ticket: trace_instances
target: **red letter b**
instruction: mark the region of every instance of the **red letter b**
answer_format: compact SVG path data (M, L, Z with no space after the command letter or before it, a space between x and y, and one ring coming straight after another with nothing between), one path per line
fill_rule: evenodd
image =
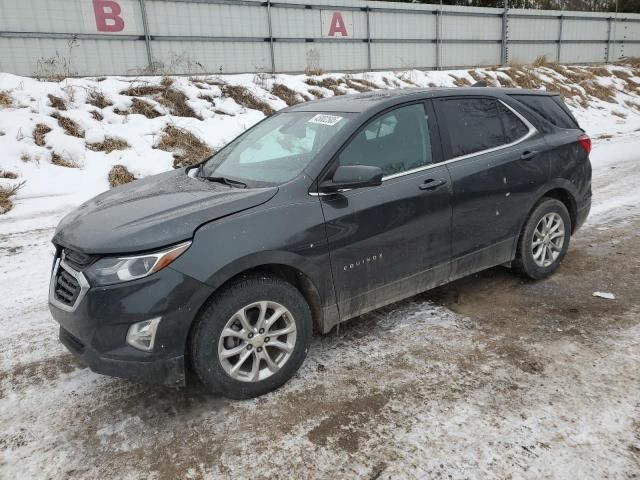
M93 4L97 28L98 32L120 32L124 30L125 26L124 20L120 15L122 10L119 4L114 0L93 0Z

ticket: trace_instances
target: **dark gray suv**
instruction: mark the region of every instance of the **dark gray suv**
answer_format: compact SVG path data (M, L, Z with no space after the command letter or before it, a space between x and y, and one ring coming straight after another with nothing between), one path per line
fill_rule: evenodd
M183 386L188 368L211 390L237 399L257 396L280 386L298 370L310 347L313 332L327 333L339 322L495 265L507 265L530 278L541 279L557 269L567 251L571 235L583 224L591 206L590 142L558 95L517 89L466 88L388 91L325 99L287 108L257 124L200 165L156 175L108 191L80 206L62 220L52 240L57 249L49 296L51 312L60 325L60 340L97 373Z

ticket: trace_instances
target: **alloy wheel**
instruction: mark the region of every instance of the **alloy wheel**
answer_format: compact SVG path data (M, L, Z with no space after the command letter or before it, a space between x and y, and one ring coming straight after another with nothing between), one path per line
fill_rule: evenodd
M565 238L565 226L562 218L558 213L552 212L543 216L539 221L534 231L531 248L534 262L540 267L546 268L553 264L561 253Z
M246 382L256 382L266 379L279 371L290 358L296 343L296 326L293 315L287 308L277 302L269 301L259 301L247 305L236 312L227 322L221 334L218 345L218 358L226 373L235 380Z

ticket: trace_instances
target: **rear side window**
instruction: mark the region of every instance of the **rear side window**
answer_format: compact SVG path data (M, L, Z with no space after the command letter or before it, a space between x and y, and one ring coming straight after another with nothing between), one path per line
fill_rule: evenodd
M503 128L496 100L485 98L453 98L439 101L439 108L444 118L445 123L444 134L448 138L451 151L450 158L462 156L496 147L505 144Z
M530 95L511 95L512 98L520 102L554 125L561 128L572 129L580 128L577 123L568 112L565 111L562 106L557 103L552 96Z
M498 103L498 107L504 128L505 140L506 143L511 143L516 141L524 136L528 133L529 129L520 119L516 114L499 101Z

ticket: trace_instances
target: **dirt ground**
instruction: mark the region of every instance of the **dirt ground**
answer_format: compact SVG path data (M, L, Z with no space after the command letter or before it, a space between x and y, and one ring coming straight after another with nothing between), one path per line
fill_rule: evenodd
M60 345L46 305L47 263L43 262L51 229L36 230L0 238L0 275L15 294L0 297L0 478L104 479L251 478L349 479L426 478L547 478L640 479L640 217L634 204L623 217L588 224L575 236L565 261L556 275L540 282L525 281L501 266L356 319L314 342L308 359L294 379L278 391L254 400L238 402L210 396L197 386L179 390L138 384L97 375L77 363ZM595 291L612 292L614 300L593 297Z
M62 348L55 357L18 365L1 374L0 410L5 427L0 434L0 446L6 478L357 478L640 478L640 261L639 218L629 218L623 226L599 226L579 232L560 271L546 281L525 282L504 268L496 268L354 320L326 336L315 339L311 354L297 377L281 390L256 400L237 402L211 397L196 386L181 390L141 385L95 375L79 365ZM614 292L615 301L592 297L596 290Z

